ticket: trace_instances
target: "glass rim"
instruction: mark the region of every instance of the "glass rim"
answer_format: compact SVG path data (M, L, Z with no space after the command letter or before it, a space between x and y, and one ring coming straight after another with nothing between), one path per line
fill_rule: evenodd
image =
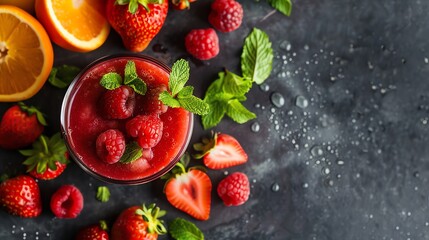
M69 143L69 135L66 128L68 120L67 119L70 108L71 99L75 86L86 72L98 64L110 60L118 58L137 58L141 60L147 61L161 68L168 73L170 73L171 69L168 65L153 57L140 54L126 53L128 54L115 54L104 56L93 61L80 71L78 75L73 80L69 86L63 98L60 117L61 132L69 154L72 159L87 173L93 177L104 182L125 185L138 185L150 182L159 178L172 169L180 159L185 152L188 146L192 136L194 121L194 116L192 112L189 112L189 118L187 135L181 148L178 153L172 161L157 172L149 176L136 179L122 179L110 178L100 174L88 167L77 155Z

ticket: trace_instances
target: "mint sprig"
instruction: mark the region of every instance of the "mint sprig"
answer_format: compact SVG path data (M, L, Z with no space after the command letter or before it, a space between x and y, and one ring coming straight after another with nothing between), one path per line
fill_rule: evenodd
M190 69L189 64L185 59L180 59L173 64L168 83L170 91L166 91L162 92L159 96L159 100L164 104L170 107L175 108L181 107L195 114L200 115L206 115L209 111L209 105L201 99L193 95L193 90L194 90L192 86L185 86L185 85L189 78L190 74L189 75Z
M126 164L131 163L135 161L143 156L143 151L141 147L139 146L137 142L133 141L129 143L126 146L124 153L119 161L121 163Z
M77 66L66 65L62 65L57 67L53 67L48 78L48 81L54 86L60 88L64 88L68 87L73 80L78 74L80 72L80 68L76 67Z
M268 0L268 1L271 5L273 7L280 12L287 16L290 16L292 9L292 4L291 0Z
M268 78L270 74L272 69L273 55L273 51L271 47L271 43L267 34L264 32L256 28L254 28L250 35L245 39L245 41L241 57L241 66L242 72L244 77L252 79L256 84L261 84Z
M184 219L180 218L175 218L174 220L169 223L169 232L172 237L177 240L204 240L204 236L200 229L193 223Z
M242 77L227 70L218 74L218 78L209 86L205 94L204 101L210 106L209 111L206 115L202 116L202 124L205 129L215 127L223 118L226 115L236 122L241 124L257 117L255 114L247 109L242 103L247 99L246 95L250 90L254 82L261 85L269 76L272 70L273 52L269 38L267 34L261 30L254 28L252 32L247 36L244 42L243 51L241 57L241 67L243 75Z
M113 90L120 87L120 86L125 85L130 87L137 93L144 96L147 90L147 86L145 82L138 76L136 68L134 61L128 61L125 66L124 73L124 80L121 75L115 72L110 72L103 75L100 81L100 85L109 90Z

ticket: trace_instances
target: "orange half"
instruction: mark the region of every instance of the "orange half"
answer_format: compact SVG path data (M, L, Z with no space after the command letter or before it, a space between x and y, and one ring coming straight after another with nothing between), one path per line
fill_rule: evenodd
M42 87L46 81L49 75L53 65L53 50L51 42L46 32L41 24L33 17L28 13L21 9L13 6L0 5L0 102L11 102L24 100L29 98L36 94Z
M86 52L94 50L102 45L106 40L109 34L110 26L104 15L104 5L105 0L36 0L35 7L37 17L47 31L52 41L62 47L69 50L81 52Z

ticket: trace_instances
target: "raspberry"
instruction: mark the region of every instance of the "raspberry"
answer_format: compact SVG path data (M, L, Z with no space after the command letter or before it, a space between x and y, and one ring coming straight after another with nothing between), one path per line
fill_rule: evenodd
M208 28L206 29L195 29L188 33L185 39L185 46L188 52L196 58L202 60L207 60L213 58L218 55L219 51L219 42L217 34L213 28Z
M56 217L61 218L76 218L80 213L83 208L83 197L79 189L72 185L63 185L52 195L50 205L52 211Z
M235 30L241 26L243 15L243 10L241 4L233 0L215 0L211 6L211 11L208 18L209 22L214 26L214 28L222 32L230 32Z
M133 118L126 123L126 130L128 134L132 137L137 138L137 142L141 148L151 148L158 144L162 136L163 127L163 123L157 114L151 114L149 115L139 115Z
M96 152L99 158L108 164L112 164L118 162L122 156L125 150L126 145L124 136L120 130L114 129L109 129L98 136L96 140Z
M159 99L159 94L168 89L165 85L161 85L154 88L149 88L145 95L144 96L145 98L144 111L148 113L162 114L166 112L168 110L168 106L163 104Z
M244 204L248 200L250 193L250 185L247 177L244 173L236 172L231 174L222 180L217 187L217 191L219 196L223 201L226 206L236 206Z
M135 93L133 89L124 85L120 87L113 90L107 90L103 96L103 103L102 107L108 119L125 119L131 116L133 113L135 105Z

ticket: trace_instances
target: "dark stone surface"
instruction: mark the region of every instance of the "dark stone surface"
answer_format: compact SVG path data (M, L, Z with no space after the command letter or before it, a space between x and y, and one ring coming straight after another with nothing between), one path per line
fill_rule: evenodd
M428 146L429 118L428 43L429 2L420 0L359 0L345 0L295 1L291 18L276 12L264 1L241 1L245 14L243 25L233 33L219 33L221 51L218 57L207 62L196 61L187 55L184 46L184 36L190 29L209 27L207 18L211 1L198 0L188 12L170 11L164 27L144 53L162 60L170 65L181 56L191 61L191 84L196 87L196 94L200 96L224 67L240 75L239 60L243 40L254 26L266 31L272 40L275 56L273 72L263 87L254 86L245 105L259 117L255 120L240 126L226 118L215 130L228 133L236 137L249 154L249 163L226 170L227 172L240 171L247 173L251 181L251 197L244 206L225 208L213 190L211 219L204 222L194 220L170 206L162 194L162 180L139 186L108 185L112 193L109 203L100 203L95 198L96 187L106 184L91 177L73 164L55 181L39 182L44 202L44 212L37 219L22 219L0 212L0 239L72 239L77 230L102 218L113 221L123 208L145 202L155 202L169 213L164 220L181 217L194 221L203 231L207 239L307 239L311 240L350 239L429 239L428 183L429 179ZM72 183L84 192L85 204L83 212L76 220L62 220L54 218L48 207L49 197L60 185ZM48 135L59 131L59 115L62 98L65 92L47 84L36 96L26 102L39 106L48 116L49 127L45 130ZM125 52L117 34L112 32L106 44L96 51L87 54L73 53L55 47L55 64L75 64L82 67L101 56L113 53ZM1 151L0 172L14 172L22 170L20 164L23 159L17 152ZM274 91L285 97L285 105L277 109L269 100ZM202 130L198 117L191 143L210 133ZM224 176L225 171L208 171L215 187ZM299 95L308 100L307 108L296 107L296 100ZM251 132L251 126L256 123L260 124L260 132ZM2 112L12 104L1 103ZM273 185L278 185L278 191L273 191Z

